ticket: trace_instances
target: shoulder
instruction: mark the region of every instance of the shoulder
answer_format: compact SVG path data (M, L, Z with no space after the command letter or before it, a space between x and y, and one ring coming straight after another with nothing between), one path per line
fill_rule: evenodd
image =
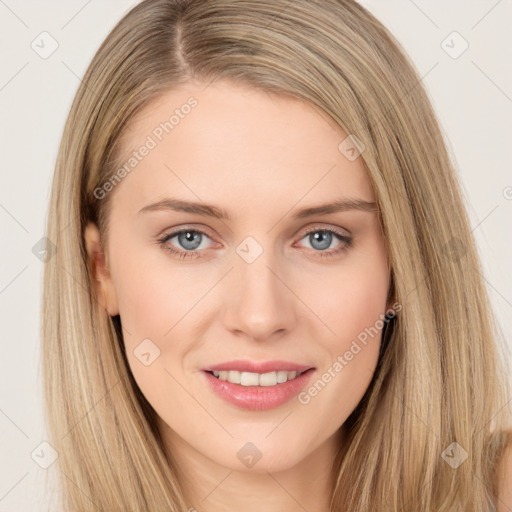
M496 512L510 512L512 509L512 445L509 445L502 456L498 469L497 496L497 507Z

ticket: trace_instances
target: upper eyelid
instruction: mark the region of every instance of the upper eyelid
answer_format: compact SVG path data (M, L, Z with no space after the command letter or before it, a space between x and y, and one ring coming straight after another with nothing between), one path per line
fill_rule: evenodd
M188 225L186 224L181 227L180 226L176 227L168 228L164 229L158 236L159 239L167 237L171 235L174 236L184 231L190 231L199 232L205 234L211 238L214 238L210 235L210 231L206 228L200 227L196 227L193 225Z
M306 229L302 236L304 236L312 232L319 231L325 231L337 233L347 238L351 236L351 234L345 228L335 227L337 228L331 227L323 227L319 225L314 225L311 227ZM343 232L344 230L346 233L345 235Z

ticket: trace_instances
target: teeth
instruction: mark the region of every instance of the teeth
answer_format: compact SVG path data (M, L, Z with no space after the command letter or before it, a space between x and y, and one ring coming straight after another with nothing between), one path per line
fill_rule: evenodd
M236 371L228 371L227 374L226 380L228 380L233 383L240 384L241 380L241 377L240 372Z
M229 371L212 371L213 375L221 380L230 382L236 384L240 384L244 386L273 386L279 383L283 383L295 378L304 372L290 371L280 371L261 374L249 372Z

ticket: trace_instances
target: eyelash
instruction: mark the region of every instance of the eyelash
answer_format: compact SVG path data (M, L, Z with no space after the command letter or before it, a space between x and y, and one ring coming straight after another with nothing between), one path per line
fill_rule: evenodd
M202 257L197 250L191 251L182 251L175 248L167 243L169 240L182 233L190 232L200 234L210 238L207 233L198 229L192 229L184 228L165 235L158 240L159 245L165 250L182 259ZM346 236L333 229L329 229L325 228L321 229L317 228L313 228L307 232L300 238L302 239L312 233L320 232L324 233L325 232L332 234L340 240L344 244L339 248L328 252L326 251L313 251L319 253L320 258L331 258L339 255L351 247L353 242L352 238Z

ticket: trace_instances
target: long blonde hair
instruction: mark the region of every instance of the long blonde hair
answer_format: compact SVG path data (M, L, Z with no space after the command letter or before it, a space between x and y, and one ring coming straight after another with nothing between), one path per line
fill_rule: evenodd
M110 317L97 303L92 266L84 242L84 229L88 220L98 224L104 242L107 235L109 196L99 201L93 192L118 169L121 137L133 116L165 92L194 78L208 84L216 78L242 82L260 90L301 99L323 110L346 134L354 134L366 147L361 157L376 194L392 275L391 291L403 308L387 329L376 373L363 399L344 424L345 438L333 463L332 511L494 511L497 465L509 437L510 411L502 408L510 397L499 330L490 306L457 177L432 108L414 66L389 31L365 9L352 0L144 0L123 17L97 51L79 87L66 122L56 164L50 202L47 235L58 250L45 266L42 332L46 420L53 445L57 451L63 508L67 511L184 511L189 508L182 497L175 460L164 451L155 420L155 413L134 382L126 360L119 317ZM467 459L455 469L447 461L454 448L459 454L467 452Z

